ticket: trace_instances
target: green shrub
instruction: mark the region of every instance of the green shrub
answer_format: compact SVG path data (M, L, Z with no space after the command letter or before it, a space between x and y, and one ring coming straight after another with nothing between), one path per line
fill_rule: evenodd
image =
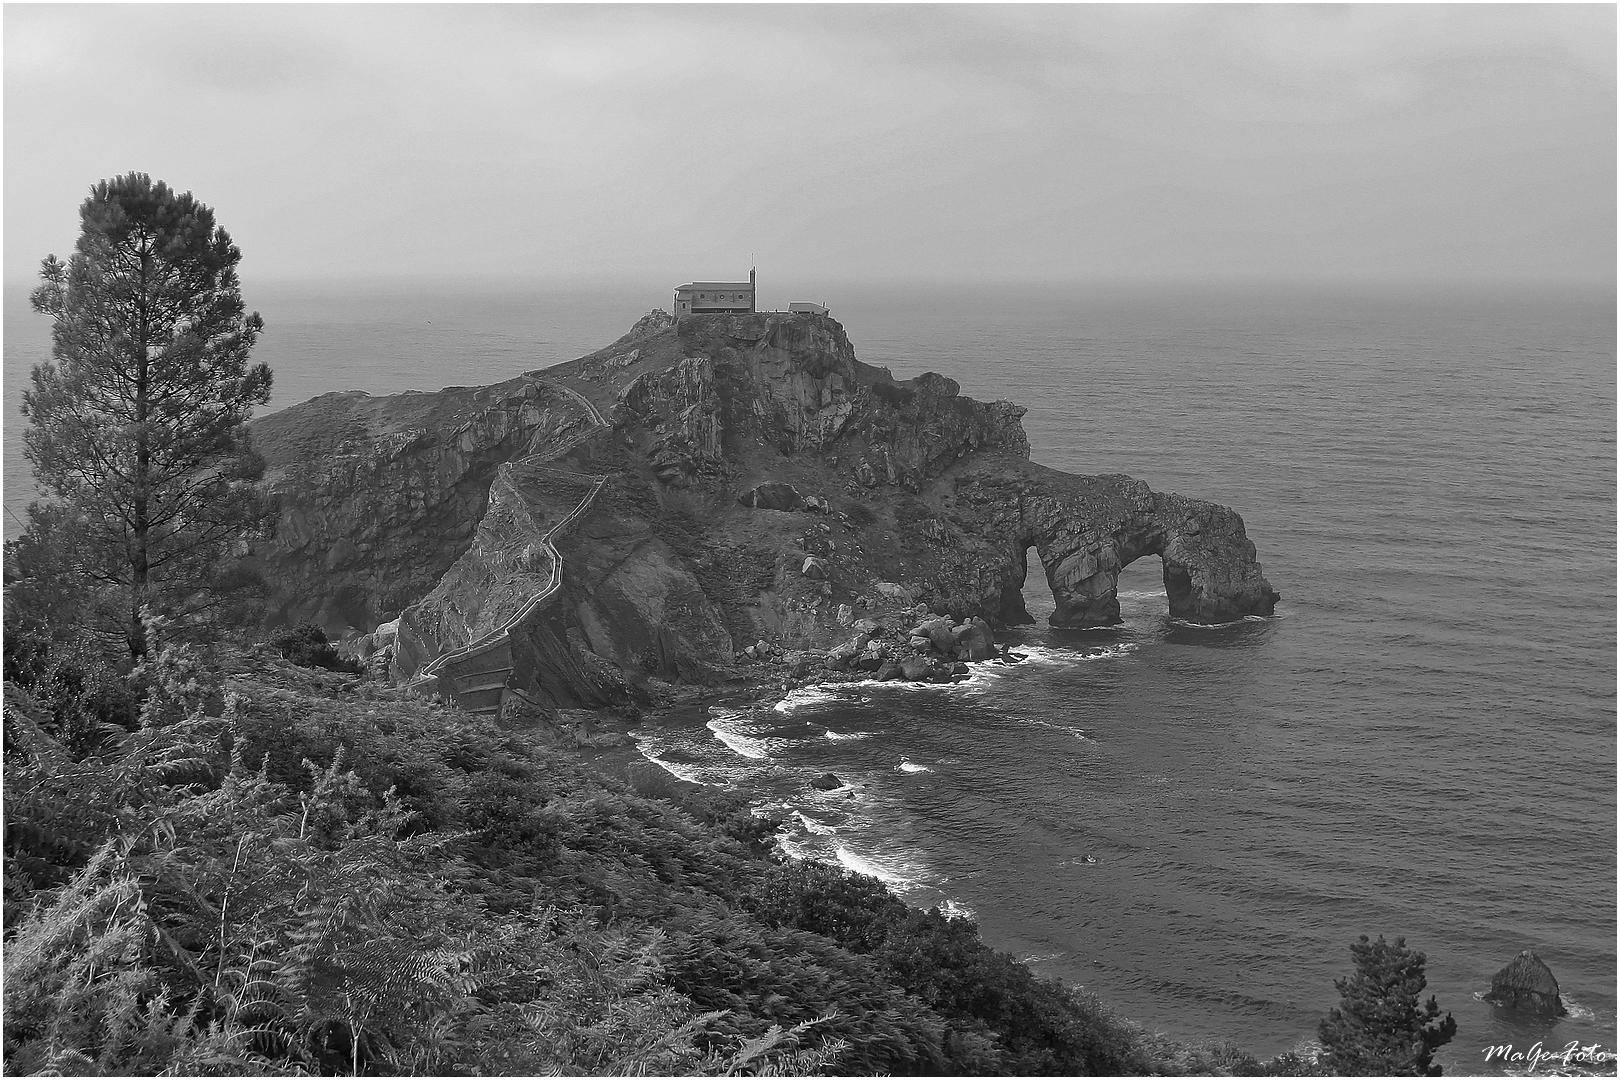
M1448 1012L1443 1019L1434 995L1422 1003L1421 994L1426 985L1424 953L1407 949L1402 937L1389 944L1381 935L1375 942L1363 935L1350 947L1356 970L1349 977L1334 981L1342 1000L1319 1025L1319 1037L1323 1045L1322 1063L1337 1075L1440 1076L1440 1067L1432 1064L1432 1051L1452 1040L1458 1025Z
M323 668L327 670L357 674L362 670L358 663L340 655L330 641L322 628L311 622L306 621L284 631L272 638L269 644L284 657L299 666Z
M50 714L42 722L43 729L78 759L96 751L104 741L139 727L142 695L116 668L90 650L87 645L54 640L43 633L24 630L15 633L10 626L4 637L4 678L28 689L33 699Z

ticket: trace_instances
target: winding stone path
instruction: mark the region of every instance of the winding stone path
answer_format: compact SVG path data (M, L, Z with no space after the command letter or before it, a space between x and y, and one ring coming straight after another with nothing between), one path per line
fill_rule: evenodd
M499 716L512 674L511 631L529 619L559 592L562 584L563 560L553 541L585 516L612 474L591 475L549 468L544 463L558 460L587 439L610 426L593 403L577 392L553 381L531 376L535 381L576 401L595 425L542 452L515 461L511 464L559 476L588 478L593 481L589 490L572 510L539 537L536 547L551 561L548 582L497 628L457 650L443 652L423 667L406 687L420 693L436 693L466 711Z

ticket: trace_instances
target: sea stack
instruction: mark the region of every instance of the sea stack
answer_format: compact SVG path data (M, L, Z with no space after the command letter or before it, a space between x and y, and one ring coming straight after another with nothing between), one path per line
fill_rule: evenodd
M1544 1015L1555 1016L1565 1015L1567 1011L1562 1003L1558 983L1550 969L1530 950L1525 950L1493 976L1490 990L1483 998L1488 1001Z

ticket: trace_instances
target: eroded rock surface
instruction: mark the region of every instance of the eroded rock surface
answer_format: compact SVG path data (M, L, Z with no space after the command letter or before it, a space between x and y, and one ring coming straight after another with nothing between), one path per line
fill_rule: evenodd
M541 382L522 376L497 385L375 397L357 391L324 395L255 420L250 427L254 445L268 460L267 480L282 502L274 539L253 552L259 570L274 589L272 619L281 622L318 621L334 638L356 630L366 633L430 591L469 546L483 516L495 473L502 463L530 454L538 443L564 438L589 426L576 405Z
M1493 976L1490 990L1484 996L1485 1000L1533 1013L1551 1016L1565 1015L1567 1011L1561 1000L1559 985L1549 968L1531 950L1525 950Z

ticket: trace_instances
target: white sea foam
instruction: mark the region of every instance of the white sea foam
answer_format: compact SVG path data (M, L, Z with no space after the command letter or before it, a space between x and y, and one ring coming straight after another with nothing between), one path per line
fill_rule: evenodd
M885 681L868 679L842 685L861 688L877 688L896 691L908 692L981 690L996 678L1010 671L1011 667L991 661L969 663L969 674L949 682L940 683L928 682L916 682L900 679ZM875 700L870 696L862 695L860 703L870 705Z
M898 679L886 681L881 681L874 679L867 679L843 685L854 687L867 688L877 687L901 691L918 691L943 688L949 685L920 682L914 682ZM870 703L869 698L865 703Z
M1560 993L1560 999L1565 1006L1570 1018L1574 1020L1592 1020L1595 1014L1592 1009L1577 1001L1566 993Z
M1048 646L1033 645L1015 647L1014 651L1024 653L1026 663L1042 666L1065 666L1077 663L1120 658L1137 650L1139 646L1133 642L1123 642L1118 644L1107 646L1095 652L1085 652Z
M1039 726L1062 732L1082 741L1086 740L1088 736L1086 730L1078 726L1061 724L1034 718L1019 718L1019 722L1035 726Z
M1025 664L1048 666L1068 665L1084 658L1084 654L1069 650L1037 645L1013 646L1012 652L1022 655L1022 661L1000 666L1010 669Z
M817 704L836 699L836 693L828 688L817 686L807 686L791 691L773 707L776 712L792 715L804 706Z
M823 824L814 820L800 811L794 811L794 816L798 821L808 832L818 835L831 835L839 831L836 827Z
M939 906L941 913L949 917L958 917L976 921L976 912L970 907L960 902L947 897Z
M850 814L874 802L872 794L845 779L843 787L825 791L813 788L804 791L800 797L814 805L845 814Z
M815 846L817 842L809 839L796 839L788 833L779 833L776 840L777 846L790 858L802 860L827 861L824 857L819 857Z
M638 743L637 749L646 760L658 766L679 779L696 783L705 784L709 783L702 779L700 770L692 765L671 762L659 757L650 747Z
M1195 622L1175 617L1170 617L1169 622L1178 629L1211 630L1217 630L1239 626L1255 616L1245 616L1238 619L1214 624Z
M990 661L969 663L969 675L964 679L952 684L956 688L976 691L986 689L992 684L1008 674L1009 670L1008 666Z
M738 755L755 760L768 760L768 744L766 740L752 737L728 730L723 725L724 721L717 717L706 725L716 738Z
M891 886L903 889L913 886L916 882L915 878L906 876L900 871L886 867L853 852L845 845L839 844L836 849L836 857L839 863L851 871L876 878Z
M925 766L911 762L909 759L902 757L901 762L895 767L900 771L913 773L918 772L931 772L933 770Z
M871 737L872 733L864 732L859 732L841 733L828 729L825 733L825 738L832 740L843 741L865 739Z

